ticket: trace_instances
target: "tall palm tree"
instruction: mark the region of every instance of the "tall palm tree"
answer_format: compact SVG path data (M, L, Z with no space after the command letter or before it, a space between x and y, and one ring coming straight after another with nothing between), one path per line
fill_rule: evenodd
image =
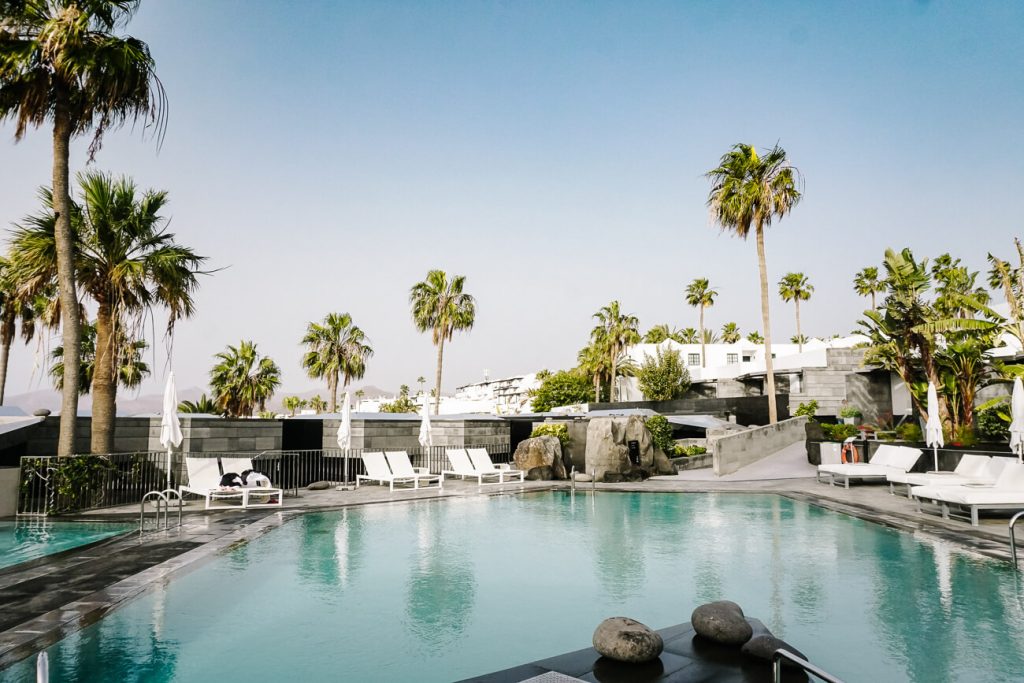
M799 171L788 163L785 151L777 145L760 157L753 146L741 143L736 145L721 158L718 166L706 174L712 182L708 203L713 219L720 227L743 239L753 230L756 239L761 295L762 320L765 341L766 389L769 399L769 419L771 423L777 422L774 369L771 351L771 337L768 280L764 242L764 229L791 211L801 198Z
M126 389L136 389L150 373L149 365L143 360L143 355L149 344L143 339L130 339L122 332L118 340L116 379L118 385ZM94 383L97 354L97 327L94 323L83 322L80 355L81 360L78 385L81 396L88 394ZM58 346L51 351L52 364L49 370L54 386L61 391L64 378L63 360L65 356L63 346Z
M591 339L597 343L601 343L607 351L610 362L610 389L609 396L611 401L615 401L617 396L616 388L619 365L621 361L621 355L629 345L639 343L641 338L638 329L638 319L634 315L622 314L619 301L612 301L592 316L599 322L591 332Z
M793 272L785 274L778 284L780 297L786 302L794 301L795 305L796 319L796 333L795 338L798 344L798 351L802 353L802 347L805 340L801 330L800 302L809 300L813 292L814 288L803 273Z
M367 360L374 354L363 331L353 323L351 316L347 313L329 313L321 323L310 322L302 342L308 349L302 359L302 366L312 378L326 379L330 396L329 412L336 412L339 376L342 380L342 386L345 387L354 379L364 378Z
M453 276L450 280L443 270L430 270L424 281L415 284L410 291L410 301L414 324L419 332L431 331L433 344L438 348L435 393L435 414L439 409L441 390L444 343L451 340L455 331L469 331L474 324L476 310L474 297L464 292L465 276Z
M327 407L327 403L320 395L316 395L309 400L309 406L317 415L325 411Z
M746 337L747 341L753 344L763 344L764 340L763 336L757 331L753 331L748 333Z
M139 0L5 0L0 7L0 118L15 120L15 139L21 140L29 128L51 124L53 154L52 175L55 251L59 297L63 312L77 311L78 295L76 286L69 168L71 138L92 133L88 159L93 159L106 132L125 123L143 121L161 136L165 126L166 98L147 45L132 37L116 35L115 30L126 25L139 5ZM80 319L68 313L62 321L65 372L58 447L59 455L70 455L74 450L78 396Z
M266 402L280 385L280 370L276 363L268 357L261 357L254 342L243 339L238 346L229 345L226 350L214 355L218 362L211 371L210 383L214 394L214 399L220 411L229 416L251 416L256 411L264 411Z
M205 258L175 241L175 234L165 231L168 221L161 213L169 200L166 192L152 190L140 191L130 178L89 171L78 176L82 203L71 202L75 274L81 288L96 304L96 359L91 390L93 395L91 449L95 453L110 453L113 449L115 428L118 352L117 338L135 336L155 307L167 309L166 333L172 334L176 321L194 314L194 294ZM15 230L10 250L13 269L29 292L49 285L60 276L55 234L57 221L52 194L44 188L40 193L44 206L43 211L27 218ZM62 367L67 371L67 346Z
M290 416L295 416L296 412L307 404L306 400L298 396L288 396L283 399L282 404L285 409L289 411Z
M673 332L668 324L659 324L650 328L643 336L643 342L650 344L659 344L671 338L673 334Z
M884 285L883 281L879 276L879 269L876 267L865 267L856 274L853 281L854 289L859 296L870 296L872 310L876 310L876 294L884 290Z
M209 414L214 415L219 413L216 403L212 400L204 393L195 401L190 401L186 400L179 403L177 410L179 413L190 414Z
M594 384L594 402L601 402L601 387L603 378L608 374L610 368L609 361L609 356L602 340L592 340L589 344L579 351L577 357L578 368L587 376L592 377Z
M705 341L704 314L705 308L713 305L718 292L710 287L708 279L704 278L696 278L687 287L685 294L686 301L690 305L699 308L699 337L701 341L701 366L705 367L706 363L705 348Z
M723 325L721 332L721 340L725 343L735 343L740 341L741 337L741 333L736 322L728 322Z

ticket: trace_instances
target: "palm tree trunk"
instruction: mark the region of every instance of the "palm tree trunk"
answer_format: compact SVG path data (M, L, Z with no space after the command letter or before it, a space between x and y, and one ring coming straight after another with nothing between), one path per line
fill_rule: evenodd
M609 398L610 402L615 402L617 368L617 350L616 345L612 344L611 371Z
M594 378L595 397L594 399L595 403L600 402L600 390L601 386L600 379L600 373L595 371Z
M701 366L702 368L706 367L704 324L704 307L702 304L699 308L699 323L701 347Z
M63 385L58 447L58 455L72 455L75 449L79 392L80 342L81 332L73 257L73 235L71 221L69 178L69 147L72 130L65 96L57 97L54 114L52 187L55 218L55 243L57 255L58 287L61 309L62 338L64 351L63 360Z
M334 414L337 410L337 386L338 378L337 373L331 373L328 377L328 382L331 399L328 413Z
M113 452L116 408L117 362L116 344L117 332L115 328L116 323L109 302L103 302L98 305L96 324L96 353L92 383L92 411L90 451L99 454Z
M800 313L799 298L795 298L796 316L796 325L798 344L798 352L802 353L802 341L803 337L801 331Z
M435 415L439 414L439 409L441 393L442 372L443 360L443 351L445 338L442 333L439 340L438 347L435 393L435 407L434 409Z
M3 405L4 399L7 372L10 349L12 341L8 339L3 341L2 345L0 345L0 405Z
M769 423L774 425L778 420L775 390L774 366L772 356L768 282L762 221L758 218L756 228L756 244L757 248L761 295L762 321L764 329L764 336L766 376L766 391L768 395Z
M876 295L873 289L870 293L871 299L871 304L872 310L876 310L877 309L876 304Z

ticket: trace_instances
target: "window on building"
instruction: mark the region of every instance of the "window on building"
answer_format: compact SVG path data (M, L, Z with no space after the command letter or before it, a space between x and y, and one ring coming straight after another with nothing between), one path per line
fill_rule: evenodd
M734 353L727 353L727 364L731 365L734 364L738 364L739 360L738 354Z
M700 355L697 353L688 353L688 365L692 366L696 366L700 364Z
M753 361L753 356L751 355L744 355L742 359L743 363L748 363Z

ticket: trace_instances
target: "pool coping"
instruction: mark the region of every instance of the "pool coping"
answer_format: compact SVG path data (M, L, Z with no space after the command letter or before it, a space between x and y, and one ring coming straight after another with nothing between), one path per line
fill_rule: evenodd
M447 500L459 496L437 495L368 501L358 501L313 507L299 507L275 511L92 593L0 633L0 672L99 620L127 603L183 574L198 568L222 553L259 537L302 515L381 505L402 505L415 502ZM633 484L602 484L595 487L579 487L578 495L591 495L595 492L705 494L777 495L914 535L922 533L955 543L966 551L980 554L992 559L1008 561L1011 555L1005 540L997 534L974 527L957 528L955 523L937 517L924 519L907 514L883 510L810 491L759 488L742 486L725 488L665 486L652 487ZM487 498L505 495L559 491L569 494L572 488L565 482L553 482L549 485L525 489L476 490L472 495ZM129 532L89 544L89 548L129 541L138 532ZM54 559L58 554L71 556L85 548L81 546L36 560ZM142 538L167 537L172 531L151 532ZM0 579L8 578L12 572L0 571ZM25 568L26 562L11 567Z

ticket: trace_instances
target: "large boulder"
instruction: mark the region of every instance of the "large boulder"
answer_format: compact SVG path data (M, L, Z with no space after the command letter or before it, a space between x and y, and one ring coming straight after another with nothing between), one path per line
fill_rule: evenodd
M695 632L700 636L721 644L737 646L743 645L753 637L753 629L751 625L746 619L739 605L730 601L717 601L696 607L691 616L691 624Z
M641 416L633 415L628 417L602 417L590 419L588 427L585 458L587 473L594 474L596 481L612 482L639 481L655 474L674 474L676 470L664 453L653 444L650 433ZM636 440L639 450L639 461L635 464L630 461L628 443Z
M793 646L769 633L762 633L753 637L742 646L741 651L743 655L756 660L771 661L775 651L781 648L787 650L797 656L806 660L806 656ZM784 666L798 668L794 662L783 659Z
M603 620L594 632L592 642L596 651L603 656L617 661L631 663L642 663L651 661L659 657L664 647L663 639L657 632L641 623L627 617L614 617Z
M566 479L567 475L562 457L562 450L558 438L553 436L542 436L527 439L519 443L513 456L515 468L526 472L529 479Z

